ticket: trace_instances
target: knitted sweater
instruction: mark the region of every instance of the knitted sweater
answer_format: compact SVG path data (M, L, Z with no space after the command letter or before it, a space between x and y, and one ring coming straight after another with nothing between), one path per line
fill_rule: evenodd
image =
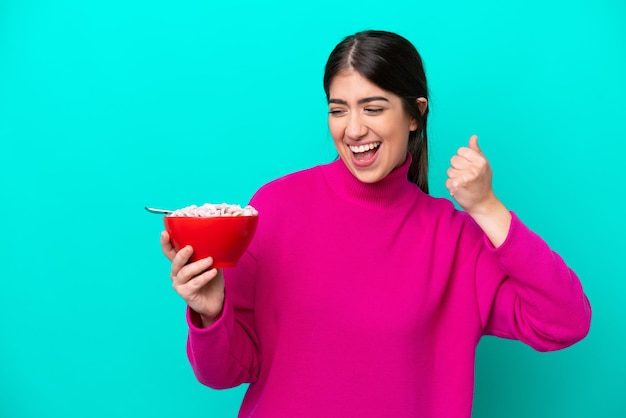
M406 179L411 158L378 183L364 184L354 177L340 160L285 176L262 187L250 202L259 212L258 228L249 249L235 268L225 270L225 302L222 316L210 328L199 328L198 314L187 309L189 332L187 354L199 382L218 390L250 382L239 413L241 417L420 417L424 418L471 417L476 346L484 334L520 340L539 351L562 349L580 340L589 332L591 309L577 276L545 242L525 226L514 213L507 239L495 249L472 219L446 199L430 197Z

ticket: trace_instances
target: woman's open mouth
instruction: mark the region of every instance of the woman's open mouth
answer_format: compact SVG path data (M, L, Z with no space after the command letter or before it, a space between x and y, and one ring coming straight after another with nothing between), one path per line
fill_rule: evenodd
M352 153L352 159L354 164L359 167L366 167L372 164L375 160L378 152L382 143L380 142L373 142L368 144L356 145L349 145L348 147Z

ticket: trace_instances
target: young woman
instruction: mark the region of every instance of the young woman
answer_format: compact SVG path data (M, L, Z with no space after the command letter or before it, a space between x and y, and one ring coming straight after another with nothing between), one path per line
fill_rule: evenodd
M330 54L323 82L329 105L329 128L340 158L336 161L285 176L262 187L249 202L261 213L255 237L237 267L223 271L212 268L212 258L188 264L193 248L187 247L175 252L165 231L160 239L164 253L172 262L171 277L174 288L188 303L188 357L199 381L215 389L250 383L239 412L241 417L471 417L476 346L484 334L519 340L542 352L568 347L587 335L592 310L576 275L557 254L499 201L492 190L491 169L474 136L452 157L446 186L463 211L456 210L450 200L428 196L427 138L428 92L422 61L412 44L398 34L369 30L345 38Z

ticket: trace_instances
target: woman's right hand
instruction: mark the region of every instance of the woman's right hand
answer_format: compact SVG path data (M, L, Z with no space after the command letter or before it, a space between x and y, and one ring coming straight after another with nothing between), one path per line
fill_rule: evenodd
M193 251L192 246L187 246L176 252L166 231L162 231L160 241L163 252L172 263L170 277L175 290L186 302L190 308L201 316L203 327L209 326L219 318L224 304L224 277L221 269L211 268L214 260L210 257L192 263L188 263Z

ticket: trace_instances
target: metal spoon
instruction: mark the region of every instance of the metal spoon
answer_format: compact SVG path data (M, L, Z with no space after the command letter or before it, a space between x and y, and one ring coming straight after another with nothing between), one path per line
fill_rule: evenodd
M171 210L159 209L155 208L151 208L146 206L145 209L149 212L156 214L170 214L174 212Z

